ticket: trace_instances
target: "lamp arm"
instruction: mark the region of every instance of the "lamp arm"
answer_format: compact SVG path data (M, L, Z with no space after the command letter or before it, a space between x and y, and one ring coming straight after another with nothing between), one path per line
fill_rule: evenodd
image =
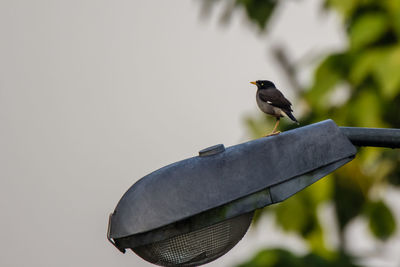
M352 127L339 127L343 134L356 146L366 146L379 147L396 148L400 148L400 129L386 128L374 128Z

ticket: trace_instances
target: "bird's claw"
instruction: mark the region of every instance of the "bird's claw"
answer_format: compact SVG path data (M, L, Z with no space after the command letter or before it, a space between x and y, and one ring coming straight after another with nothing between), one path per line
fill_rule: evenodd
M267 137L277 135L282 132L279 131L277 131L270 134L264 136Z

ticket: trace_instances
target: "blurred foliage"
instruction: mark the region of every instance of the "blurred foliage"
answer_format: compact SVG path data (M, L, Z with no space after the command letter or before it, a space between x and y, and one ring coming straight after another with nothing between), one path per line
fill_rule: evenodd
M267 22L268 22L271 15L274 10L278 0L236 0L236 5L243 7L246 11L246 13L248 17L251 21L255 23L263 30L266 26Z
M354 267L359 266L352 263L352 259L345 255L340 254L332 258L328 259L321 257L316 254L312 253L302 256L298 256L286 250L282 249L267 249L259 252L249 261L245 263L238 265L238 267L286 267L290 266L297 267L322 267L320 266L329 267L339 266L344 267Z
M323 58L315 70L312 84L307 88L297 88L298 100L294 106L295 112L297 106L305 106L300 121L303 125L331 118L339 125L365 127L385 127L400 128L400 0L321 0L322 12L335 12L339 14L348 40L348 46L341 51L329 54ZM280 204L268 207L257 214L256 219L264 212L272 213L278 227L302 238L309 247L309 255L297 255L285 249L269 249L258 252L253 258L239 266L263 266L354 266L362 260L362 255L351 256L346 245L345 229L356 218L363 218L369 227L371 235L382 245L396 232L397 225L391 210L384 201L385 189L389 186L400 187L400 154L397 150L370 148L360 148L356 158L326 178L311 186ZM231 12L235 9L243 9L249 21L262 31L266 29L273 13L284 1L260 0L225 0L231 8L226 11ZM327 246L325 228L321 224L318 211L322 204L333 203L338 229L339 247ZM261 137L272 125L272 120L264 117L248 117L245 122L254 138ZM280 62L289 81L296 81L297 66L288 69L287 62ZM297 126L282 120L281 130L287 130ZM205 7L210 7L212 0L204 0ZM281 50L280 58L286 53Z
M279 1L277 0L225 0L225 10L221 19L223 23L224 22L228 22L230 18L233 11L236 8L244 9L247 17L252 23L256 24L261 31L266 29L270 18L274 11ZM203 0L203 14L208 16L213 6L217 3L222 1L219 0Z
M393 216L390 210L383 201L374 202L368 203L366 208L367 214L369 218L369 227L370 229L376 237L382 240L385 240L391 236L396 228L396 224Z

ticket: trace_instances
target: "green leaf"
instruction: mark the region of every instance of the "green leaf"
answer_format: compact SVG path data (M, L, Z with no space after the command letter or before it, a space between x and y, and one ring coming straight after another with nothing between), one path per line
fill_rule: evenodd
M400 38L400 1L394 1L391 0L387 1L383 1L386 6L386 9L391 19L391 23L398 38Z
M300 263L295 255L289 251L282 249L273 249L269 250L263 250L258 253L250 260L237 266L239 267L276 267L280 266L295 267L301 267Z
M384 154L385 158L387 158L393 165L393 167L390 172L387 176L386 178L387 180L390 184L395 186L398 187L400 186L400 153L397 152L399 151L393 150L386 150Z
M373 74L376 67L386 54L384 49L372 49L370 50L366 50L365 52L359 53L357 57L355 58L353 66L350 71L350 75L349 78L353 85L357 86L361 84L366 80L369 75Z
M256 254L253 258L244 263L236 266L241 267L322 267L320 266L329 267L355 267L359 266L354 263L354 259L344 254L334 255L334 257L329 258L325 258L318 255L314 253L310 253L305 255L297 255L287 250L283 249L275 248L277 249L266 249L262 250Z
M278 1L276 0L236 0L236 5L238 6L242 6L245 8L247 16L252 22L256 23L261 30L265 29L270 18L276 6Z
M311 89L307 92L306 96L315 111L323 112L327 109L326 102L329 102L330 93L340 81L344 79L344 74L346 73L347 63L347 56L343 54L333 54L325 59L319 66L315 72L314 83Z
M301 234L307 226L309 218L308 215L309 212L303 200L298 194L292 197L281 203L276 206L276 219L278 224L286 231L293 231Z
M379 239L384 241L388 239L389 237L393 235L396 229L396 225L394 217L391 211L386 204L382 201L378 201L376 202L372 202L368 204L367 208L367 212L369 219L369 227L374 236Z
M375 76L379 83L384 96L388 98L392 98L396 96L396 95L400 93L400 46L396 46L389 49L385 54L382 60L377 63L374 72Z
M322 179L305 189L310 198L313 203L318 204L331 199L333 192L333 180L331 176L329 175Z
M321 227L318 225L318 226L313 228L315 229L307 235L306 239L311 251L312 251L316 254L325 258L331 258L333 253L328 249L326 248L323 231Z
M345 227L350 221L361 213L365 202L365 195L362 190L362 189L358 183L358 180L364 180L364 178L357 160L357 157L352 163L344 166L338 171L334 173L335 178L333 179L335 184L334 191L334 197L335 209L338 220L339 226L340 231L343 231Z
M352 50L357 50L364 47L369 44L377 40L386 32L388 28L388 23L386 14L376 13L367 13L359 17L354 23L350 29L350 45Z
M346 1L340 0L327 0L326 3L328 6L332 7L344 15L345 18L349 17L353 12L355 8L356 8L359 1L360 0L344 0Z
M384 107L380 104L379 97L376 92L371 88L362 88L362 91L359 92L357 96L352 99L350 103L348 103L349 112L348 116L353 120L351 121L357 122L357 125L363 127L382 127L381 114Z
M325 245L323 232L318 219L317 212L318 204L326 199L330 194L327 192L330 191L331 183L325 183L317 182L315 185L311 186L279 204L275 208L276 220L278 225L288 232L294 232L302 236L306 240L312 251L321 256L328 256L332 253L327 249ZM322 196L315 192L319 190L324 191L328 195Z

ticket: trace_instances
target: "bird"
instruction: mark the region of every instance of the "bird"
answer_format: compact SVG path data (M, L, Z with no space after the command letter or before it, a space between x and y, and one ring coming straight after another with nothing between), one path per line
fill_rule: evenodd
M292 105L290 101L284 97L284 96L276 87L274 83L268 80L256 80L258 81L249 82L257 86L256 101L258 106L261 111L276 118L277 120L272 132L268 136L275 135L281 132L276 130L280 121L280 118L286 116L296 123L299 124L299 123L292 113L293 111L291 107Z

